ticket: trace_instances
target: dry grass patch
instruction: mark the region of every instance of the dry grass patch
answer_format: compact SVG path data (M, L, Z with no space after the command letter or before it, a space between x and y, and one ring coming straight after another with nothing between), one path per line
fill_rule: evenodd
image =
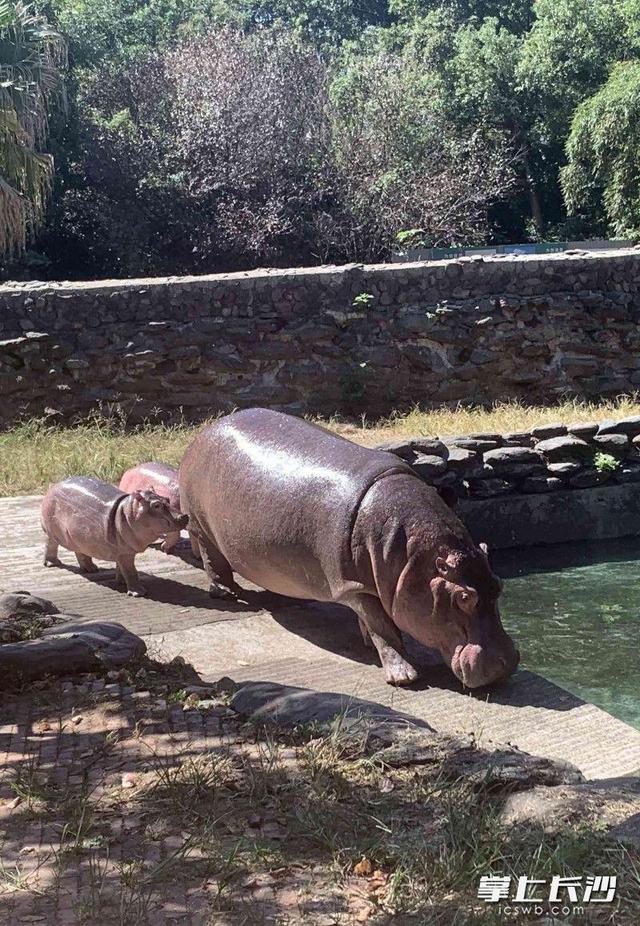
M359 443L368 445L398 437L439 435L450 436L477 433L499 433L527 431L536 426L547 424L601 421L610 418L619 418L640 414L640 397L636 394L599 402L588 402L576 399L566 401L550 407L534 406L517 402L497 403L489 408L462 406L452 408L444 407L427 411L418 409L402 414L393 414L388 418L373 423L364 419L359 425L341 423L332 419L329 424L345 436Z
M51 483L72 475L92 475L110 482L117 482L126 469L139 463L154 460L178 466L186 447L201 425L183 423L168 425L153 422L129 428L126 421L96 415L70 428L50 424L45 420L33 419L0 434L0 497L41 492ZM635 395L597 403L570 400L552 407L531 406L519 403L501 403L489 408L463 406L394 414L383 420L372 421L363 416L357 423L339 418L313 419L357 443L369 445L402 436L459 435L480 432L500 432L527 430L544 423L601 420L640 414L640 399Z

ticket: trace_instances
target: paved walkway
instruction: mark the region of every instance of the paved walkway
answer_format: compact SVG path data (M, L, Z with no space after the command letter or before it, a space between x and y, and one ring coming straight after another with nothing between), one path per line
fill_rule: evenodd
M73 555L61 550L61 557L69 569L45 569L42 564L43 539L38 516L39 497L0 499L0 588L7 590L25 589L54 601L60 609L90 618L119 621L145 638L152 654L167 657L182 655L207 679L228 675L236 680L249 679L284 683L361 697L388 705L421 718L440 731L473 733L481 743L500 742L576 764L589 779L637 773L640 769L640 732L529 671L520 670L504 687L489 693L464 693L445 667L429 665L428 653L414 646L413 656L424 668L420 682L409 689L393 689L385 684L381 672L362 642L352 613L341 607L294 601L249 587L245 604L218 603L208 598L205 574L185 560L150 549L136 562L150 593L148 599L132 599L113 588L113 568L105 568L96 578L79 575Z

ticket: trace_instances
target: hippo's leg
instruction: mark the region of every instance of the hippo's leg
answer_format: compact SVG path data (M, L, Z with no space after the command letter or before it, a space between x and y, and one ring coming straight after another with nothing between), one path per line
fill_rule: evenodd
M127 595L134 597L144 597L147 591L140 581L134 563L135 556L128 556L118 559L116 569L116 582L119 584L125 583L127 590Z
M162 552L168 553L177 545L181 538L180 530L174 532L170 532L166 534L160 548Z
M366 624L362 618L358 616L358 621L360 630L365 646L370 647L374 646L368 629Z
M79 565L82 571L88 573L94 573L99 572L99 568L98 568L90 557L81 553L75 553Z
M44 558L43 562L45 567L56 566L62 566L62 563L58 557L58 552L59 544L51 537L47 536Z
M197 559L201 559L201 555L199 542L197 537L193 533L189 533L189 537L191 546L191 550L193 554Z
M198 538L199 549L204 569L211 582L209 593L210 597L223 599L228 598L236 598L240 590L233 577L233 571L230 564L216 546L210 541Z
M384 610L379 600L372 595L358 595L347 603L353 608L358 616L363 637L366 629L371 642L378 652L387 682L393 685L409 685L417 679L417 673L404 656L405 651L401 636L399 632Z

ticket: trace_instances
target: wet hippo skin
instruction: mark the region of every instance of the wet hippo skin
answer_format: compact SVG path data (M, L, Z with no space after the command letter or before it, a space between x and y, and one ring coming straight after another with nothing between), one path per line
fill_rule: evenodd
M62 566L58 556L59 545L74 552L81 570L88 573L99 571L92 558L116 562L116 581L126 584L128 594L137 598L146 592L139 580L134 563L136 554L141 553L163 533L178 531L187 526L187 517L172 512L168 500L151 491L125 493L106 482L90 477L71 477L51 486L44 497L41 507L41 525L47 537L44 559L44 566Z
M155 462L146 462L138 465L126 471L122 476L119 483L119 490L128 493L149 490L168 500L171 508L176 514L180 514L180 504L178 482L178 471L168 464ZM181 535L179 529L167 533L161 545L162 552L170 553L180 540ZM196 540L191 538L192 551L195 556L199 556Z
M390 453L364 448L305 421L265 409L249 409L230 415L204 427L187 448L179 472L181 509L189 518L189 528L198 539L213 596L237 593L233 572L271 591L292 597L340 602L356 611L364 639L376 647L389 684L409 684L417 674L407 660L400 632L406 631L422 644L438 649L455 674L471 688L508 676L518 665L519 653L501 625L497 604L501 584L490 568L485 546L477 547L463 525L434 489L419 478L408 465Z

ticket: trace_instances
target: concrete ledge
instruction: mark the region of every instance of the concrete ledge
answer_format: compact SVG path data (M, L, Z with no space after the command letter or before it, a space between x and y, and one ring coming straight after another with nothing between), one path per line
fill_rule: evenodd
M462 499L455 508L477 541L486 541L490 547L497 549L589 540L601 540L640 535L640 484L628 484L535 495L512 495L480 500Z

